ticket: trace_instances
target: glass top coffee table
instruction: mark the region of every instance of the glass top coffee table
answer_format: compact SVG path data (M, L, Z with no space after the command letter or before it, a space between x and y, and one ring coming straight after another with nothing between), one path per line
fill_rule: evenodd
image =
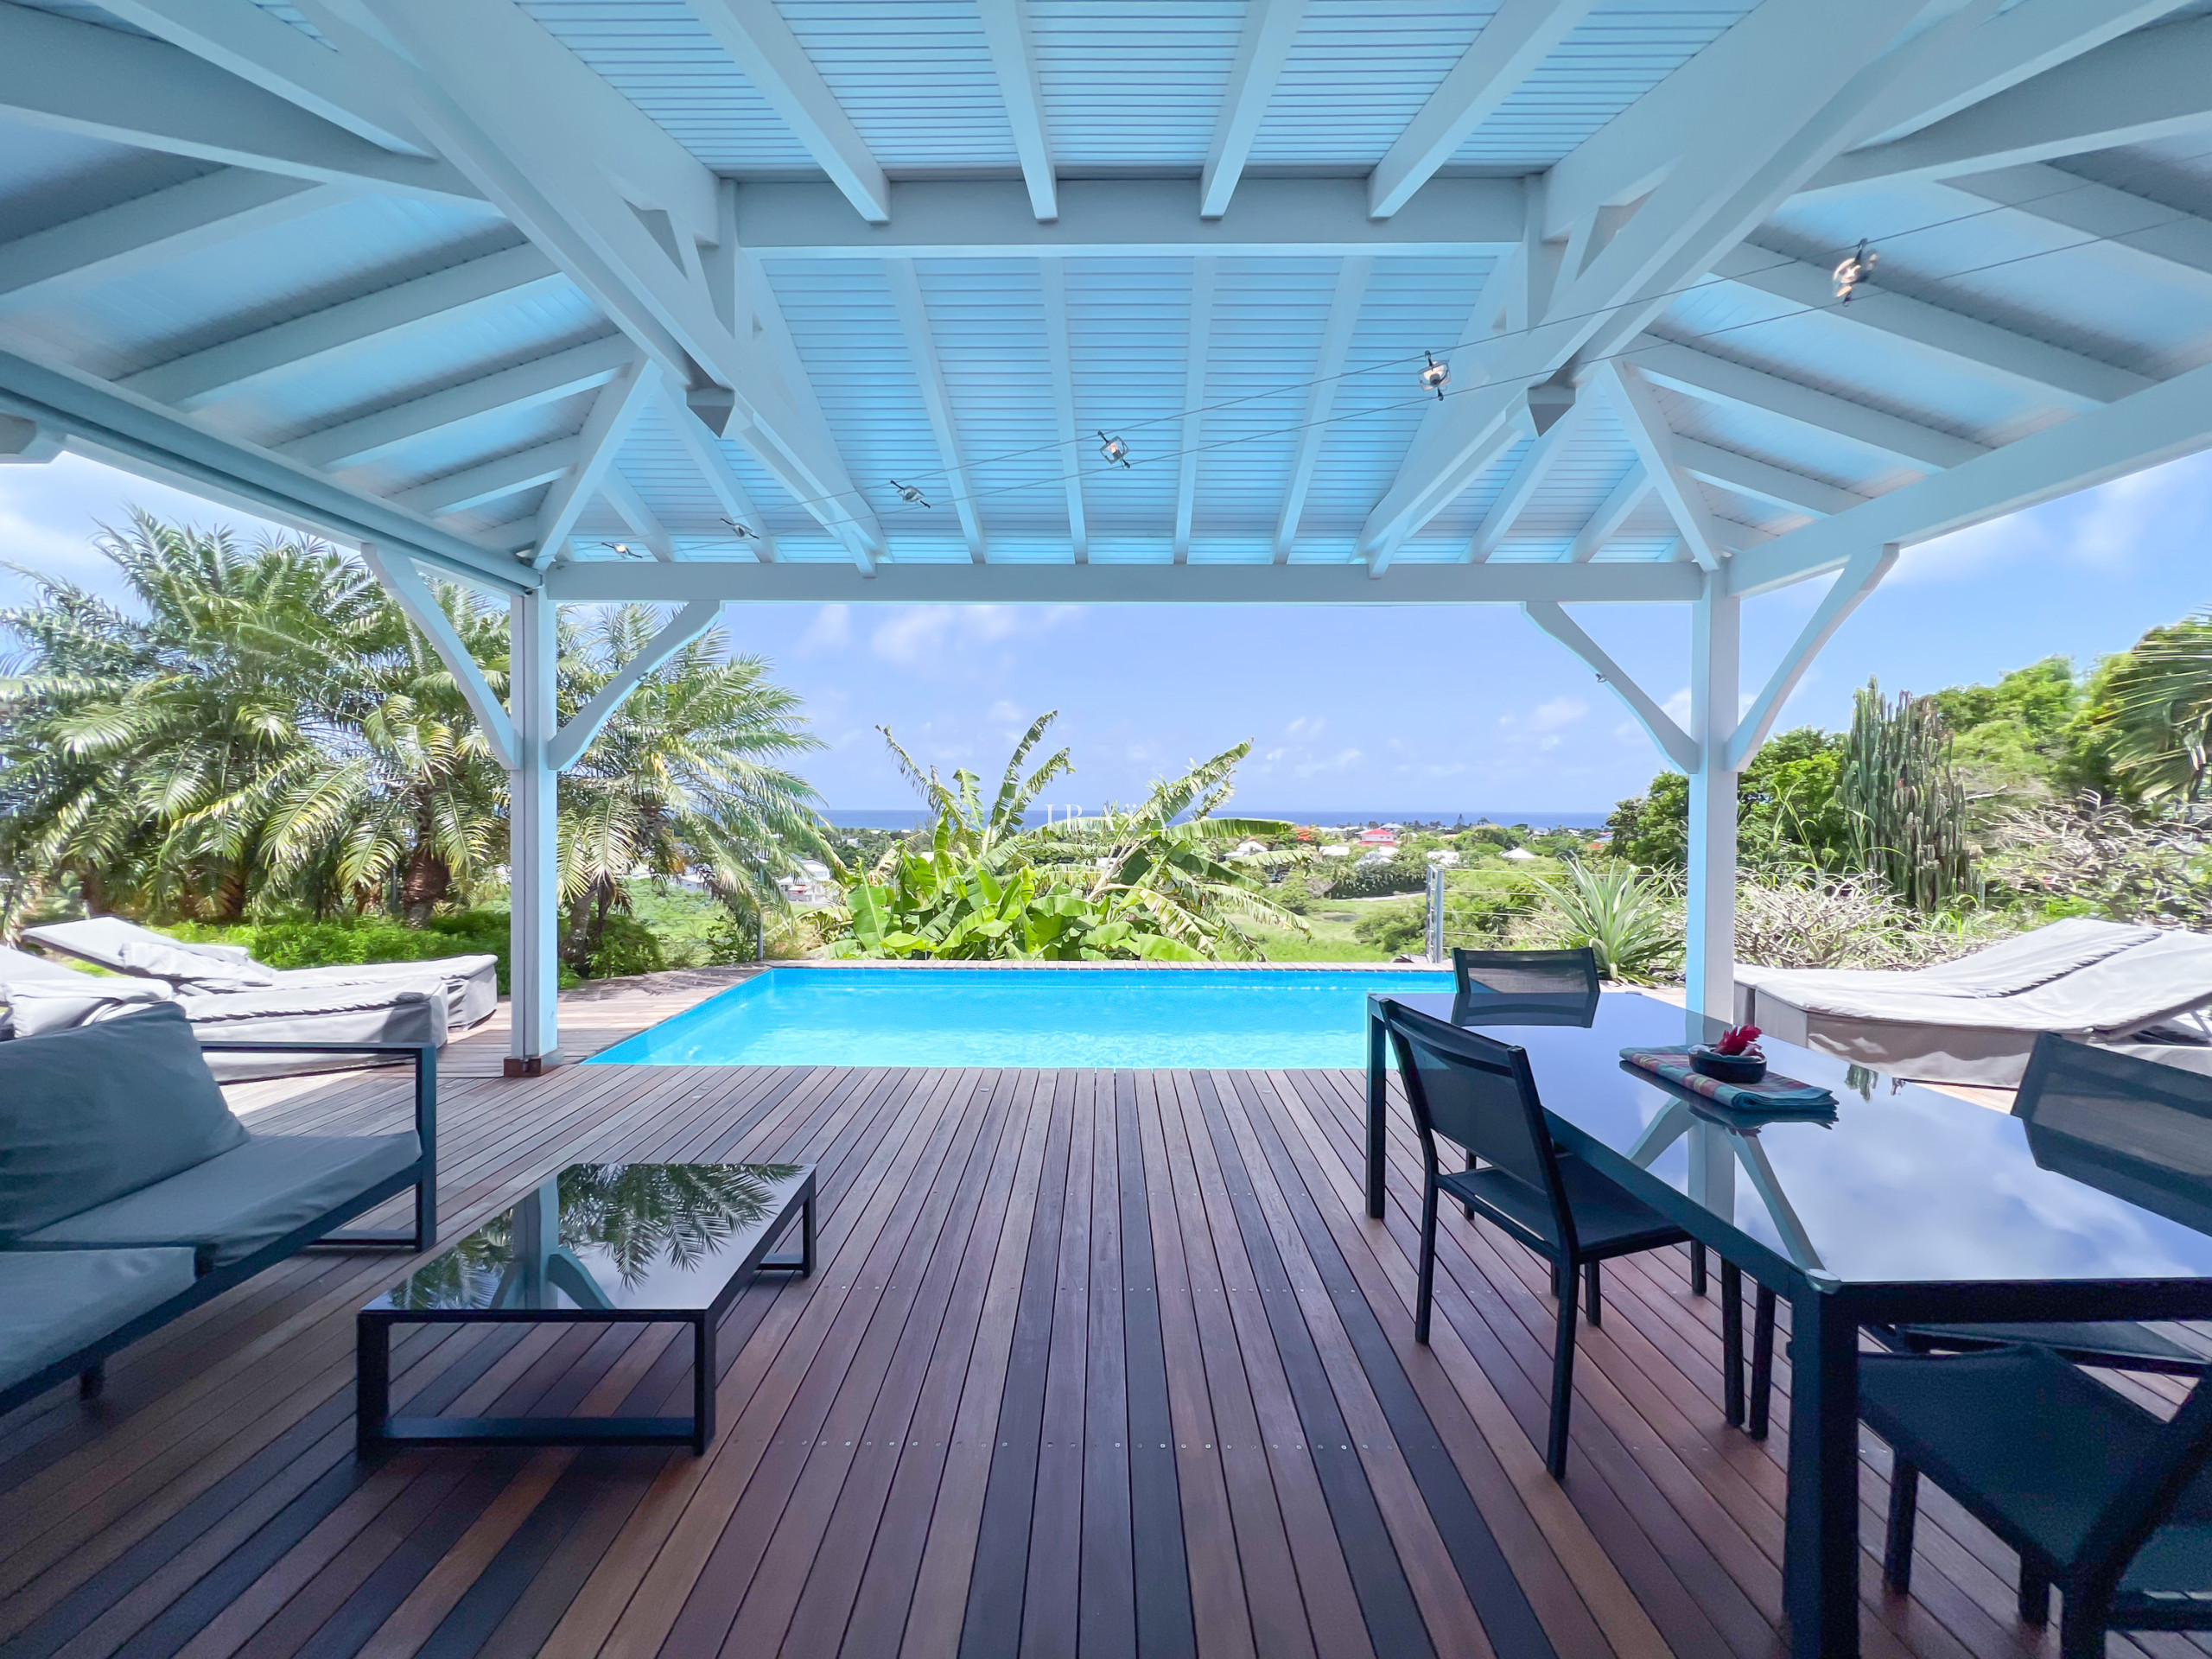
M413 1445L686 1445L703 1455L715 1435L715 1330L734 1300L760 1272L811 1274L816 1246L816 1174L810 1165L632 1163L570 1165L361 1309L357 1317L358 1440L364 1452ZM390 1408L390 1333L399 1323L678 1323L691 1327L695 1395L690 1417L392 1417ZM800 1231L798 1253L772 1256L767 1252L796 1217Z

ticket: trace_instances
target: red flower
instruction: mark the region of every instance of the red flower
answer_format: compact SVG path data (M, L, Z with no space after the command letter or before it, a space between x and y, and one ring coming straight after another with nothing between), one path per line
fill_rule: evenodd
M1755 1045L1761 1033L1759 1027L1747 1025L1727 1029L1713 1045L1715 1052L1726 1056L1756 1055L1759 1052Z

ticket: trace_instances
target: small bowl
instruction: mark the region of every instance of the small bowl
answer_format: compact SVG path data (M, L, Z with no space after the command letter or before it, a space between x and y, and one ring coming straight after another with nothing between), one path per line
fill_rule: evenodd
M1689 1058L1693 1070L1719 1081L1738 1084L1750 1084L1761 1081L1767 1073L1767 1063L1764 1058L1742 1055L1725 1055L1707 1046L1700 1046L1690 1049Z

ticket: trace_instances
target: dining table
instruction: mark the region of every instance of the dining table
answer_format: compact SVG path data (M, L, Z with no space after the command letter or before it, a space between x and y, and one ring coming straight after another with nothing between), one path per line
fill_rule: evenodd
M1792 1330L1783 1598L1793 1659L1850 1659L1860 1651L1858 1354L1864 1325L2212 1319L2212 1201L2197 1181L2168 1179L2115 1157L2082 1156L2078 1141L2041 1132L2012 1115L1807 1048L1762 1039L1771 1072L1827 1088L1838 1103L1832 1116L1775 1116L1736 1112L1622 1059L1622 1051L1711 1042L1725 1024L1644 994L1606 991L1579 1012L1478 994L1370 995L1367 1185L1369 1214L1385 1214L1390 1120L1382 1006L1389 1001L1523 1048L1557 1143L1669 1217L1698 1243L1788 1301Z

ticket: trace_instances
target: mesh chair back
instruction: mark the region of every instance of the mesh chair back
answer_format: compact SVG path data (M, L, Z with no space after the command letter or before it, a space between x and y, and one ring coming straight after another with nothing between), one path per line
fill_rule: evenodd
M2189 1225L2212 1232L2212 1077L2046 1033L2038 1038L2012 1109L2027 1125L2031 1147L2039 1163Z
M1595 951L1589 949L1541 950L1473 950L1455 947L1452 955L1455 985L1454 1022L1591 1025L1599 1005L1599 979Z
M1438 1164L1434 1139L1440 1135L1527 1186L1542 1199L1550 1218L1545 1234L1548 1243L1573 1248L1572 1224L1548 1126L1522 1049L1446 1023L1386 999L1381 1005L1384 1023L1397 1055L1407 1095L1432 1168Z

